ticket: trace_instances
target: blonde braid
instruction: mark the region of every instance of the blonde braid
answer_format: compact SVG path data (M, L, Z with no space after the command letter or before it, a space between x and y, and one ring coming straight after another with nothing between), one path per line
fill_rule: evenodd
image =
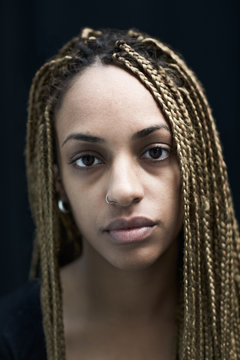
M216 183L216 176L215 178L216 166L212 173L213 179L214 195L217 199L219 192L215 189L217 188ZM227 253L228 255L229 259L230 258L232 257L231 252L231 250L228 250L226 253L223 249L224 253L224 256L225 258ZM221 294L223 295L222 297L225 301L226 297L226 293L225 291ZM212 153L210 142L210 139L208 140L210 152ZM222 238L222 242L220 243L224 244L225 239L226 240L223 236ZM206 132L208 137L209 132L211 135L211 131L210 130ZM218 212L219 207L216 205L217 210L217 214L219 214L219 210ZM228 220L223 220L223 225L225 221L228 223L229 222ZM224 339L221 343L222 345L225 343ZM225 194L224 198L228 198L226 197L229 195ZM224 233L226 237L226 231L224 228ZM230 281L226 280L226 283L229 284L229 282ZM226 309L225 305L222 305L223 308ZM213 159L213 156L210 156L210 159ZM216 164L216 161L213 161L213 164ZM207 262L210 266L210 262L208 260ZM223 273L222 274L222 276L226 276ZM223 159L220 159L219 164L220 162ZM222 266L222 270L224 272L223 268ZM224 327L226 329L227 329L225 325ZM222 216L221 214L220 219ZM221 169L221 164L220 167ZM226 272L226 267L225 270ZM217 204L217 201L216 203ZM231 238L231 235L230 236ZM209 260L209 257L208 258ZM226 351L227 353L227 350Z
M217 307L216 303L215 288L213 267L213 263L211 255L212 254L211 247L211 239L209 233L208 228L210 228L210 223L209 204L206 199L210 198L208 182L204 183L204 179L202 177L203 169L207 169L207 161L206 156L204 151L203 164L198 172L198 179L200 183L199 189L200 191L201 197L204 201L205 209L203 220L203 225L204 233L206 234L204 239L206 243L205 245L207 258L206 259L207 269L209 284L210 294L211 298L210 305L212 313L213 331L213 335L215 340L215 344L219 343L218 342L217 329L218 328L217 323L216 309ZM190 105L192 106L194 113L200 124L199 129L199 134L202 139L203 137L202 126L195 108L194 104L189 97L188 91L184 91ZM198 255L198 262L200 262L201 257L200 246L200 242L197 247ZM201 284L201 266L198 267L199 280L199 284ZM218 357L219 350L215 347L215 353ZM200 294L200 298L202 298L202 291L198 285ZM200 239L201 237L199 231L196 238ZM204 141L203 146L204 150L207 150ZM200 308L199 311L203 311ZM205 187L205 192L203 191ZM201 302L203 303L203 299ZM197 150L200 151L200 149ZM195 198L198 199L198 197Z
M48 221L49 219L48 230L48 244L49 256L52 260L49 267L51 286L52 305L53 325L53 359L61 359L65 357L65 350L61 335L64 333L63 328L63 317L61 305L61 295L58 263L57 259L56 242L57 240L54 235L54 226L53 222L55 217L54 214L53 204L54 200L53 191L54 193L53 163L53 154L52 133L50 120L49 115L50 107L48 104L45 110L46 135L48 147L47 161L48 183L48 208L49 214Z
M198 283L196 284L198 293L198 305L197 305L199 313L198 315L199 319L199 329L197 337L199 340L199 346L196 350L199 354L199 359L204 358L204 339L203 316L203 310L205 299L204 301L202 286L202 264L200 260L202 257L201 249L201 245L200 241L196 241L197 250L196 248L197 255L196 259L197 263L197 269ZM198 201L198 197L195 197L196 205L196 211L201 209L201 206L206 208L208 212L208 205L206 206L207 203L205 199L209 198L208 185L206 189L205 187L205 183L204 179L201 175L203 174L203 170L207 168L206 149L205 141L202 146L204 150L203 153L203 161L200 160L198 153L195 154L197 161L197 170L199 185L199 190L201 195L202 203ZM199 122L201 127L199 129L200 133L200 137L203 138L202 134L202 127L194 104L191 100L188 92L184 90L183 96L185 95L188 100L189 104L188 108L192 109L192 112ZM201 225L201 219L197 218L196 221L196 238L201 240L201 235L200 231ZM184 89L180 88L179 90L181 94ZM204 233L206 230L206 224L204 221L205 229ZM208 184L206 181L206 185ZM204 191L204 187L206 190Z
M38 166L38 175L37 179L39 182L38 187L37 185L38 193L39 204L38 215L39 223L35 224L37 225L38 242L40 245L41 269L42 280L41 295L41 301L43 308L49 310L43 312L43 321L44 331L46 335L46 345L48 353L52 351L51 321L51 304L50 290L48 285L49 281L48 264L47 244L46 242L44 222L44 205L47 201L47 193L43 190L46 188L45 183L44 170L44 165L45 161L43 157L45 152L43 151L45 138L44 131L45 133L44 123L39 126L38 146L39 150L38 157L39 157Z
M37 214L38 208L34 208L34 205L37 204L34 197L35 191L35 181L31 181L34 177L34 170L36 165L31 161L38 152L38 148L36 147L34 134L36 133L38 128L43 121L42 116L44 109L41 105L43 102L44 97L46 97L44 90L45 83L49 77L49 73L52 71L52 67L54 66L63 64L70 59L73 58L69 56L59 59L54 59L47 63L42 66L36 74L33 81L30 91L28 111L27 137L26 144L26 160L28 183L31 208L35 221L37 221L37 216L34 215ZM32 263L30 273L32 279L36 274L39 256L38 254L39 248L36 237L34 244L33 249Z
M35 242L34 254L37 258L38 244L40 244L42 285L41 290L41 299L43 311L43 321L44 331L46 335L46 343L48 359L65 359L65 351L62 308L61 292L57 256L58 256L56 239L54 233L56 211L53 204L54 199L53 156L52 132L49 114L50 110L50 104L45 107L44 117L41 116L42 110L40 107L41 99L47 96L42 88L53 66L59 65L62 66L69 60L73 58L69 56L59 59L55 59L44 65L37 74L33 82L30 98L29 125L31 128L28 133L27 141L27 145L29 149L29 154L37 152L41 157L37 163L39 167L38 179L41 181L37 188L41 189L38 199L39 207L33 209L37 223L37 232L39 235ZM39 137L40 142L37 148L34 142L34 138L32 134L36 131L38 125L41 131ZM47 156L43 157L45 145L47 142ZM39 120L31 127L31 122L33 118ZM41 86L42 91L36 91L36 86ZM35 183L31 181L33 187L32 192L35 192ZM40 105L33 106L34 102ZM30 157L27 164L31 163ZM32 177L31 172L28 177ZM36 267L36 262L32 264ZM31 273L35 273L34 268ZM46 259L51 258L50 262Z
M230 191L227 182L226 166L222 158L221 149L216 130L215 125L213 121L209 107L207 107L207 103L202 91L199 91L202 98L202 102L204 106L210 120L213 129L212 134L214 138L213 147L216 142L216 151L219 157L219 161L216 165L218 171L220 170L221 175L220 179L224 179L223 182L223 194L222 201L226 203L227 215L226 221L229 229L227 232L225 229L225 224L223 219L220 223L220 229L224 228L223 232L225 236L221 236L222 238L221 244L223 245L225 240L229 246L227 250L223 249L223 255L226 260L221 262L222 266L222 271L221 276L224 280L226 274L233 274L232 264L231 264L233 255L232 252L232 241L229 240L234 238L231 233L233 229L237 230L235 226L234 227L232 222L233 214L233 209L231 199ZM228 333L228 339L230 339L231 335L228 331L229 325L228 321L229 319L229 312L230 316L235 312L231 312L229 310L227 315L226 313L227 309L226 300L227 302L228 298L226 295L226 290L231 287L230 297L229 295L230 301L233 297L235 292L232 285L233 278L226 278L222 285L226 284L221 294L221 305L224 310L225 315L223 321L222 329L224 329L225 333ZM229 352L230 340L223 339L220 345L223 345L222 350L226 355L230 353ZM229 271L226 271L226 267L223 265L225 262L230 263ZM226 342L228 342L228 348L224 349L224 347ZM236 322L239 317L234 319L235 325L236 329ZM236 231L236 236L239 240L239 234ZM214 193L219 196L219 191ZM227 239L225 238L227 233ZM239 268L239 262L238 264L238 270ZM235 308L233 306L232 310ZM225 271L225 274L222 273Z

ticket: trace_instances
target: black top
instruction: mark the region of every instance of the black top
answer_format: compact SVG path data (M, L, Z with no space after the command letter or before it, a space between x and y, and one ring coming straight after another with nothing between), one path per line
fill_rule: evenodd
M47 360L46 356L45 343L42 324L42 315L40 303L40 280L32 280L16 291L10 294L0 298L0 360Z

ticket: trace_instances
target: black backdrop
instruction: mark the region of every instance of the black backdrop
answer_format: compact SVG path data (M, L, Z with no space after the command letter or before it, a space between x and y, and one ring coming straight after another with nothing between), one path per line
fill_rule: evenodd
M35 72L45 60L53 55L62 44L79 32L81 27L86 26L97 28L102 27L128 28L133 26L160 38L183 54L187 62L197 74L204 86L216 119L224 150L238 219L240 218L239 164L240 150L239 142L240 130L238 98L239 80L238 66L239 60L239 49L237 0L203 0L199 1L187 0L158 1L148 0L120 1L122 2L107 1L103 2L94 0L88 2L51 0L2 0L1 5L1 71L1 87L2 91L1 118L2 131L1 136L2 151L1 222L2 234L0 252L0 294L4 294L19 286L27 280L30 261L33 234L34 230L28 206L24 162L24 153L27 98L31 80Z

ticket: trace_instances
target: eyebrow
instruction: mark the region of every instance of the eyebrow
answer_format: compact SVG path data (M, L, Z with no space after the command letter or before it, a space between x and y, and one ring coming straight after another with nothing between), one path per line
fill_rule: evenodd
M67 141L72 140L70 139L81 141L96 143L106 143L105 139L98 137L82 133L75 133L68 135L66 139L63 141L62 146L64 146L65 145ZM137 132L132 136L132 140L135 140L143 138L149 135L154 132L163 128L165 129L171 134L170 128L166 125L164 124L160 124L162 125L154 125L150 127L146 128L143 129Z
M139 131L132 136L132 140L134 140L142 138L149 135L150 134L158 130L163 128L167 130L171 134L170 128L166 125L164 124L160 124L162 125L154 125L150 127L143 129Z

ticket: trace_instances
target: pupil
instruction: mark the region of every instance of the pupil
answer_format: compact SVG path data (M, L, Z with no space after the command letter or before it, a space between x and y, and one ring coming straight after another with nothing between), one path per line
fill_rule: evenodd
M89 166L93 164L94 162L94 156L90 155L85 155L84 157L83 155L82 162L85 164L83 165Z
M160 157L162 153L162 149L160 148L154 148L149 151L149 152L152 158L156 158Z

